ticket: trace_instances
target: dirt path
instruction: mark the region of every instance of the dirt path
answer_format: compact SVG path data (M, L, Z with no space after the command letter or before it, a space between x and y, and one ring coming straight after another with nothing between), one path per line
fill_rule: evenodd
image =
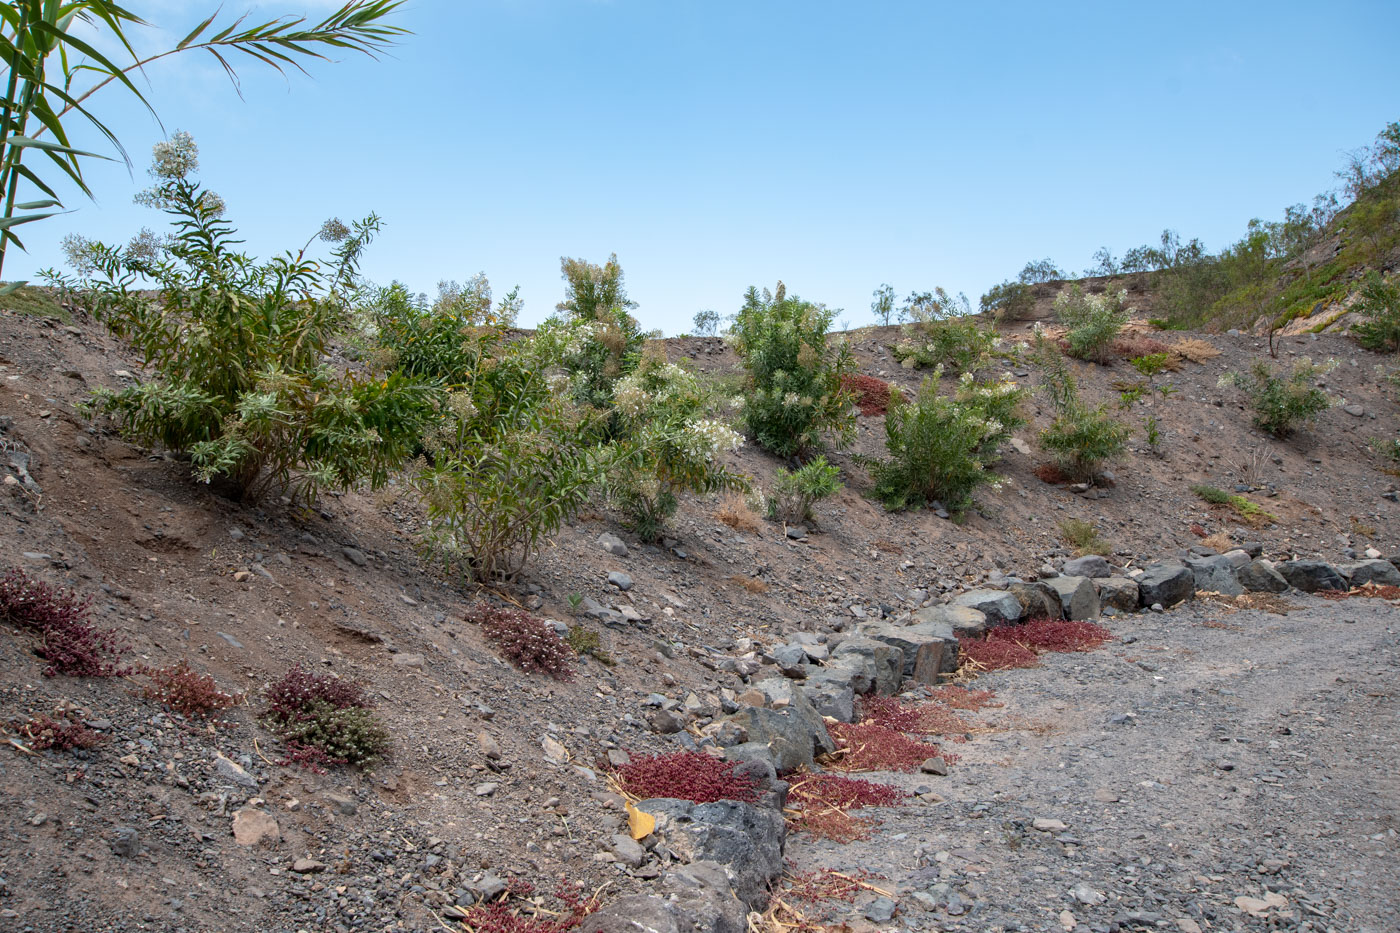
M981 677L975 686L995 689L1004 707L982 718L1020 726L947 746L962 757L949 778L880 775L909 789L927 781L944 800L888 812L870 841L841 847L797 835L788 851L800 870L824 866L879 872L898 895L899 912L876 929L1063 930L1308 930L1377 933L1400 930L1400 725L1397 721L1400 609L1377 600L1297 600L1300 609L1283 616L1250 610L1226 615L1207 602L1168 613L1106 620L1119 640L1092 654L1047 656L1042 667ZM872 907L868 892L857 903L858 913Z

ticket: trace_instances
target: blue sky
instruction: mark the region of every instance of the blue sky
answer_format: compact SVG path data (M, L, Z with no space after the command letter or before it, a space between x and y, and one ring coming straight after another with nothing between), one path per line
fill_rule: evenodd
M176 59L149 69L149 95L167 130L187 129L201 146L203 181L224 196L251 252L264 256L300 246L326 217L380 213L386 228L363 265L370 278L432 292L438 280L487 272L498 295L520 284L528 323L546 316L560 298L559 256L619 257L643 325L681 333L700 308L735 311L745 286L785 280L791 292L838 307L852 325L869 322L871 291L889 281L900 295L940 285L973 298L1038 257L1081 270L1102 244L1120 254L1172 227L1217 249L1241 235L1250 217L1279 217L1284 207L1332 186L1345 151L1370 142L1385 123L1400 118L1399 3L1144 3L763 2L759 0L410 0L397 20L415 32L379 63L352 56L285 80L247 62L241 101L212 59ZM7 259L7 278L61 262L58 241L67 231L118 242L162 216L131 203L162 127L111 87L92 101L132 153L134 176L118 163L90 169L97 204L72 195L73 214L27 228L29 253ZM150 48L188 30L214 2L130 3L157 26L141 39ZM330 1L226 2L225 12L325 14Z

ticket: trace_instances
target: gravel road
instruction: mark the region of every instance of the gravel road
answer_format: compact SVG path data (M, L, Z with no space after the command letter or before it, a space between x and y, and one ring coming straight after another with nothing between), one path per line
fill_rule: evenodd
M1145 614L1105 620L1118 639L1092 654L1047 655L1041 667L982 676L975 686L995 689L1004 707L982 713L982 721L1003 727L948 747L962 757L948 779L893 774L874 777L911 788L928 781L942 800L886 811L880 829L866 842L841 847L797 836L788 850L799 870L821 866L878 872L897 896L898 911L887 921L870 891L857 900L852 927L885 930L1180 930L1304 930L1375 933L1400 930L1400 757L1397 709L1400 609L1379 600L1292 598L1297 609L1285 615L1227 609L1203 600L1164 614Z

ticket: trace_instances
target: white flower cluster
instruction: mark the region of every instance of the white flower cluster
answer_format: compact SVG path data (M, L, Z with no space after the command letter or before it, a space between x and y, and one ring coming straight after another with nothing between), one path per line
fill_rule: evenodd
M153 159L150 171L153 176L170 180L182 179L199 168L198 148L192 136L186 131L177 130L168 141L158 142L153 147Z
M685 434L687 451L694 457L708 461L724 452L735 452L743 446L743 438L725 423L715 419L702 419L687 424Z
M461 421L470 421L476 418L478 412L469 393L460 391L451 393L448 397L448 407Z

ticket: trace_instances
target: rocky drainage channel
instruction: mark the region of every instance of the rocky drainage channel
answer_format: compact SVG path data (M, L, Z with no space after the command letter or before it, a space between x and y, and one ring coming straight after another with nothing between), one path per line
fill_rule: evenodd
M661 877L661 894L624 897L586 920L583 933L638 931L659 933L743 933L750 912L764 908L770 887L783 872L786 825L782 814L789 785L778 776L801 769L819 770L815 758L836 749L824 721L854 722L856 695L900 693L907 683L934 684L958 667L958 639L982 635L991 627L1034 618L1094 619L1103 614L1166 609L1203 592L1225 594L1342 591L1363 585L1400 586L1400 557L1369 559L1337 565L1318 560L1266 561L1259 546L1246 546L1220 555L1201 548L1179 561L1166 561L1131 570L1116 568L1102 557L1088 556L1065 562L1058 572L1047 567L1038 581L1007 580L1003 589L977 589L895 619L866 621L849 635L798 634L790 643L717 661L716 667L750 679L772 664L782 675L757 680L741 694L723 691L727 715L699 727L700 739L684 729L701 708L653 696L652 726L690 749L712 749L759 780L760 801L755 805L729 801L698 805L675 799L642 800L636 808L654 817L655 828L639 842L623 832L612 843L619 861L639 866L654 856L675 866Z

